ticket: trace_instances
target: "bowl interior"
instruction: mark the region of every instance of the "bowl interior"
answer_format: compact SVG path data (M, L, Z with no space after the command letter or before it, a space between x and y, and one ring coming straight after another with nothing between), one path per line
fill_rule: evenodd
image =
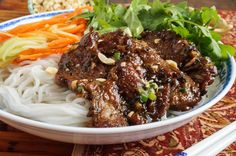
M168 119L158 122L142 125L133 126L117 128L92 128L72 127L57 125L35 121L14 115L6 112L0 109L0 116L16 122L21 123L35 127L40 127L46 129L69 132L84 133L104 134L111 133L117 133L132 132L147 129L168 125L176 123L193 117L209 108L219 101L229 90L233 84L235 77L235 62L232 56L227 61L219 70L219 75L213 85L210 86L207 94L201 102L195 107L191 110L186 112L170 112L170 115ZM48 18L58 14L71 11L70 10L62 11L56 11L52 12L26 16L5 22L0 24L0 30L5 30L10 29L20 24L21 24Z

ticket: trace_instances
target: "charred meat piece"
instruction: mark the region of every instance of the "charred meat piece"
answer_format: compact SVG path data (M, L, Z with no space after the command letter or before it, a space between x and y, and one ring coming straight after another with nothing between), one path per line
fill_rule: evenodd
M199 85L193 81L190 77L178 69L178 67L171 65L160 57L160 56L155 50L151 48L141 41L134 41L133 44L133 51L137 46L136 51L144 62L143 64L148 71L147 80L154 80L157 84L159 86L159 90L157 94L158 113L163 115L161 110L171 108L171 109L183 111L191 108L198 103L201 99ZM166 107L160 107L160 103L165 106Z
M151 47L157 50L162 58L166 60L171 60L175 61L180 69L181 70L189 75L195 82L199 83L200 88L201 92L201 95L204 95L208 86L213 83L214 79L217 74L217 70L213 63L207 57L203 57L194 45L189 43L187 40L183 39L179 36L173 32L165 30L166 31L156 32L146 32L142 34L142 40L146 41Z
M116 68L117 80L117 84L119 88L120 93L128 103L128 111L127 118L130 125L134 125L147 123L151 122L157 118L153 119L150 114L157 114L156 108L157 105L154 101L153 107L156 107L152 109L153 110L147 109L150 107L146 104L152 102L149 100L145 103L140 102L140 94L139 90L145 88L145 81L146 70L143 66L143 62L139 56L135 53L130 53L130 55L126 55L124 59L117 64Z
M153 48L146 42L130 38L121 31L109 33L100 36L92 31L82 38L81 42L76 45L71 51L63 55L59 64L59 70L56 76L56 83L62 86L66 86L79 95L88 99L91 103L90 110L88 116L92 116L92 126L97 127L117 127L129 125L143 124L159 120L166 112L169 108L182 111L189 109L198 103L201 99L199 84L194 80L183 72L171 62L166 61L161 57L160 52ZM104 63L98 55L103 54L106 59L112 59L115 53L120 53L120 58L109 64Z
M63 54L59 63L59 69L57 74L56 75L56 83L61 85L64 86L68 86L73 80L90 79L103 78L107 76L110 67L105 65L97 58L97 54L96 43L98 39L98 34L96 33L90 33L86 35L85 35L78 44L75 45L74 44L69 53Z
M163 115L169 107L175 110L180 110L184 111L189 109L198 103L201 99L199 87L198 83L194 82L189 76L182 72L176 67L163 60L155 49L151 48L147 43L142 41L131 39L130 40L125 38L125 34L124 36L120 31L107 34L106 33L106 37L109 38L109 42L113 41L125 44L127 45L120 45L112 44L114 48L122 53L126 56L122 60L123 68L117 73L118 77L118 85L121 91L122 92L126 91L126 95L122 95L127 98L126 100L131 101L133 106L134 104L133 99L137 100L137 88L143 85L140 81L144 80L148 81L153 80L157 83L160 89L157 93L157 97L156 102L148 101L145 110L153 120L155 120ZM101 40L102 45L107 45L105 39ZM132 100L129 97L133 97ZM123 83L119 83L121 81ZM148 119L148 115L146 118Z
M101 36L98 42L98 47L99 51L107 55L107 56L111 55L111 53L115 51L119 51L125 54L129 52L130 51L130 47L132 44L132 39L126 35L124 35L124 32L120 30L117 30L119 31L108 33L106 34Z
M91 105L89 113L89 116L93 117L92 118L92 125L95 127L115 127L126 126L128 125L127 120L127 119L124 115L126 112L125 106L125 101L122 100L120 95L118 92L118 88L115 82L113 81L107 81L103 83L95 86L90 84L90 88L85 88L90 91Z
M102 38L98 45L99 49L104 50L103 46L110 44L112 45L112 49L120 52L126 56L117 64L118 85L120 92L130 105L134 106L131 110L137 113L135 105L139 105L138 98L140 93L136 90L144 85L143 83L144 81L157 80L156 82L160 87L160 91L156 94L157 97L155 102L149 100L145 106L143 105L146 109L138 111L139 117L142 122L148 122L151 120L155 121L159 118L164 115L167 109L171 108L177 110L187 110L191 108L198 103L201 99L199 88L198 84L194 82L191 78L179 70L174 68L161 58L157 51L152 48L145 42L132 39L127 39L128 37L118 30L117 32L106 34L106 36ZM111 44L111 40L118 44ZM103 38L108 38L108 42L106 39ZM179 96L176 99L175 96ZM147 113L140 113L145 112Z
M126 106L125 102L122 98L118 92L118 88L115 82L115 81L110 80L106 81L87 79L82 79L80 80L73 80L69 86L73 91L77 93L77 95L84 97L91 101L91 104L88 116L92 117L92 121L91 125L94 127L115 127L126 126L128 125L126 116L123 114L127 114L126 111Z
M90 109L89 116L92 116L92 126L97 127L114 127L127 126L126 117L124 116L123 103L118 93L118 89L116 85L113 81L105 82L102 86L100 81L104 81L107 76L109 71L110 71L111 67L104 64L98 59L97 54L97 50L96 46L98 38L97 33L90 33L83 37L80 43L74 45L70 52L63 55L59 63L59 69L56 75L56 83L62 86L66 86L79 95L89 99L91 101L91 105Z
M192 60L184 66L183 71L189 75L195 82L199 84L201 91L201 95L203 95L207 93L207 87L213 83L216 75L217 75L217 70L216 66L214 66L212 62L206 57L198 56L193 56Z
M139 96L138 93L138 89L144 86L144 83L146 71L142 66L143 63L139 56L136 54L129 54L131 55L127 55L121 62L120 61L117 65L116 71L118 79L117 78L117 83L119 87L120 91L120 92L124 97L127 100L129 100L135 97Z

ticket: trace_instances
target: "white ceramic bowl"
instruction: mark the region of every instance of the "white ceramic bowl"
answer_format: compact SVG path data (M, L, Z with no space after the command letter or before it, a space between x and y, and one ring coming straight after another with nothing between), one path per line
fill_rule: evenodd
M92 128L72 127L56 125L35 121L11 114L0 109L0 119L6 123L14 127L22 130L29 133L46 138L65 142L81 144L109 144L125 142L136 141L141 139L148 138L168 132L181 126L187 123L200 114L212 106L225 96L230 89L234 82L235 78L235 71L236 71L234 58L232 57L227 60L220 72L219 76L212 86L209 89L208 94L208 98L203 99L200 104L190 111L182 113L174 112L177 116L172 117L162 121L141 125L117 128ZM65 11L58 11L27 16L11 20L0 24L0 30L5 30L10 29L20 24L36 21L43 19L48 18L57 14L70 11L71 10Z

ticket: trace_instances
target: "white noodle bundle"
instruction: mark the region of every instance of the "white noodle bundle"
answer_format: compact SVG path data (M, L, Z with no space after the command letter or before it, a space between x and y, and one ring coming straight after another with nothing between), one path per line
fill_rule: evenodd
M49 123L72 126L85 126L91 120L87 116L88 111L89 107L89 102L83 98L79 98L73 93L67 89L59 86L55 84L55 74L49 73L46 69L49 67L58 68L57 65L61 55L53 55L45 59L39 60L31 62L32 61L26 61L22 64L29 64L24 66L18 67L14 66L10 66L5 69L0 69L0 108L11 113L31 119Z

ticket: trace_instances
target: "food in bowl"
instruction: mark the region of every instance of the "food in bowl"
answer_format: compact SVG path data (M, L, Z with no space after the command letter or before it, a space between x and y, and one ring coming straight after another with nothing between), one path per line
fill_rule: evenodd
M205 94L208 86L213 82L217 72L216 68L212 62L207 58L202 56L195 46L190 44L171 31L153 32L145 32L142 38L138 40L127 36L123 32L118 30L118 31L107 33L101 36L94 32L87 33L76 46L75 44L72 50L62 55L56 77L57 84L68 87L78 95L89 100L91 104L88 116L92 117L92 127L118 127L122 126L143 124L158 121L170 109L178 111L185 111L190 109L194 106L201 100L201 96Z
M59 15L44 21L23 25L3 33L1 58L2 70L2 84L0 88L1 102L1 108L14 114L45 122L74 126L111 127L118 127L160 121L170 110L183 111L190 110L201 101L202 96L206 94L208 86L212 84L217 73L216 66L220 66L228 57L228 53L233 55L234 51L232 47L219 42L220 35L213 30L214 26L220 21L220 17L214 8L190 9L184 4L174 5L170 3L162 3L158 0L151 3L144 1L134 0L128 8L120 5L109 5L102 1L95 1L94 7L88 6L77 9L73 12ZM208 19L209 12L212 16Z

